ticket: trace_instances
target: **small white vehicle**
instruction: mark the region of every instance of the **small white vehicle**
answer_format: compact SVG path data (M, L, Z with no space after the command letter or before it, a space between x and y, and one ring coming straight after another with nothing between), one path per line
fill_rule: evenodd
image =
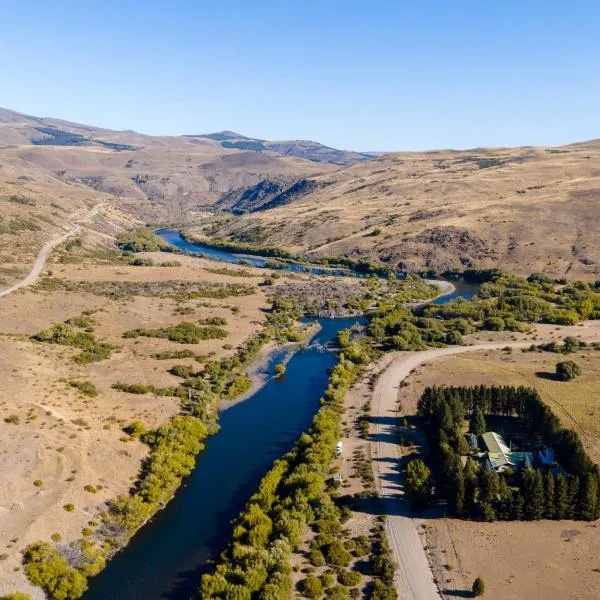
M337 455L341 455L343 450L343 443L342 441L338 441L336 445L336 453Z

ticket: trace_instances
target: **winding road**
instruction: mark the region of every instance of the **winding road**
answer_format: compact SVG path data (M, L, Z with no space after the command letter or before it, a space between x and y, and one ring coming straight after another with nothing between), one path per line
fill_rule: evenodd
M7 296L19 289L31 285L36 281L44 267L46 260L53 249L70 237L78 233L82 226L80 222L88 220L96 214L102 204L101 201L80 217L75 212L74 220L79 221L64 233L56 236L44 243L37 255L30 271L25 278L5 290L0 291L0 298Z

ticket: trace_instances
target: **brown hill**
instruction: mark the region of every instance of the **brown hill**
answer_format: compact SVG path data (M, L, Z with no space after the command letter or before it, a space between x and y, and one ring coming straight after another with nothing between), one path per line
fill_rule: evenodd
M223 226L215 234L230 239L251 239L260 244L280 245L312 256L340 255L384 261L407 271L424 270L441 271L471 267L503 266L522 272L536 271L596 278L600 270L600 142L593 141L559 148L478 149L470 151L448 151L390 154L313 178L313 190L295 196L291 194L275 209L248 214ZM229 202L229 210L249 208Z

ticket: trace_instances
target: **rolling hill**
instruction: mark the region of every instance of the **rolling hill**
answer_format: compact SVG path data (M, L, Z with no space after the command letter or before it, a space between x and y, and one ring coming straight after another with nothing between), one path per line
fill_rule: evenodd
M406 272L503 266L521 272L536 272L598 279L600 264L598 224L600 220L600 141L593 141L556 148L531 147L387 154L379 156L335 150L314 142L272 142L225 131L214 134L182 136L151 136L130 131L117 131L0 109L0 279L9 282L47 238L71 225L74 215L102 201L102 205L91 226L106 236L135 223L173 223L191 226L214 210L230 215L211 227L210 234L225 239L281 246L309 256L341 255L384 262ZM206 233L199 225L192 231Z
M222 238L251 240L258 244L278 245L312 256L342 255L385 262L407 272L504 266L521 272L537 271L559 275L597 278L600 270L600 141L593 141L559 148L476 149L469 151L447 151L389 154L313 178L294 193L294 184L283 190L272 188L254 206L246 201L261 190L253 188L221 201L230 211L247 213L212 233Z

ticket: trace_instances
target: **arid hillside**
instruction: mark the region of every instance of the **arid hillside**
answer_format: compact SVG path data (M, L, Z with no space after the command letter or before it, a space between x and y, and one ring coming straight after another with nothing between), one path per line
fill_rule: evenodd
M595 278L600 271L600 141L556 148L477 149L470 151L448 151L390 154L313 178L311 188L297 195L278 192L270 198L262 196L255 210L215 231L217 236L285 247L315 256L345 255L384 261L406 271L425 270L441 271L471 267L503 266L521 272L541 271L551 274ZM238 204L228 199L228 209L243 210L251 191L239 195ZM280 201L272 202L277 193Z
M192 232L251 243L274 245L315 256L346 256L381 261L407 272L502 266L520 272L539 271L554 275L597 278L600 268L598 225L600 214L600 142L595 141L557 148L484 149L372 155L340 151L312 142L268 142L225 131L217 134L162 137L127 131L114 131L0 109L0 279L8 282L19 277L22 262L30 262L44 240L63 231L98 203L103 203L90 226L109 235L134 222L192 225ZM207 208L211 211L210 230L205 228ZM214 217L214 208L229 216Z

